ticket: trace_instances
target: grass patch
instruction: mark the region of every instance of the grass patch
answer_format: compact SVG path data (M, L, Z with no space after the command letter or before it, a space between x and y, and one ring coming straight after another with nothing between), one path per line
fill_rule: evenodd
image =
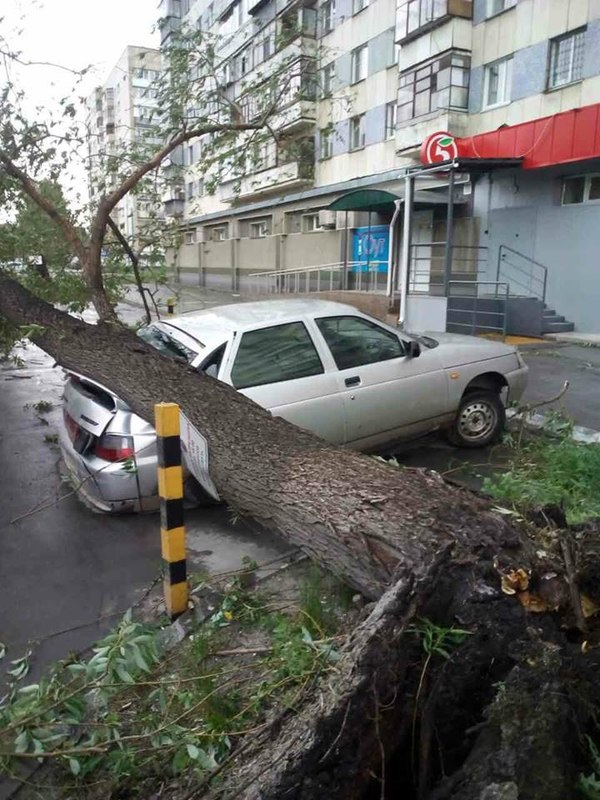
M600 484L600 446L596 444L584 444L573 441L568 435L558 439L539 437L517 449L505 472L485 479L482 489L498 501L512 504L518 508L525 509L538 506L557 505L564 507L568 523L575 524L600 515L600 494L597 489Z

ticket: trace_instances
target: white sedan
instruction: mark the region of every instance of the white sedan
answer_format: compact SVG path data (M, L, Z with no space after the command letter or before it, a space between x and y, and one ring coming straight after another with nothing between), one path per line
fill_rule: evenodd
M309 298L294 300L270 300L222 306L155 322L139 330L139 335L163 353L184 359L194 367L227 383L272 412L334 444L369 451L441 428L447 429L453 443L468 447L482 447L497 439L503 431L506 402L520 398L526 386L527 368L516 348L489 340L450 334L419 336L400 331L343 304ZM155 508L157 493L155 437L153 427L136 416L119 397L84 377L71 375L66 381L64 397L64 429L60 438L64 461L82 494L94 507L112 512ZM123 471L123 461L136 460L136 470Z

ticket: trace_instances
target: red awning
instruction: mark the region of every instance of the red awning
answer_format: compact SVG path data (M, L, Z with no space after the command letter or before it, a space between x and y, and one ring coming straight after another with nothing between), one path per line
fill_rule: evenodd
M522 165L524 169L532 169L596 158L600 158L600 104L595 104L512 126L505 126L497 130L480 134L467 138L455 140L460 158L492 159L505 158L523 158Z

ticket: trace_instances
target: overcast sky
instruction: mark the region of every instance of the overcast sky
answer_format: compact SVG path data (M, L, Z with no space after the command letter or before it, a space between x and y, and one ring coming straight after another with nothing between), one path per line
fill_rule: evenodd
M127 44L159 47L158 34L151 32L158 17L158 0L0 0L1 31L14 49L20 49L27 60L54 62L77 70L91 64L95 66L87 87L91 90L95 84L102 83ZM20 70L20 81L28 93L40 100L56 93L52 85L70 83L68 76L50 68L33 66ZM22 33L16 37L14 31L22 26Z
M159 35L152 30L158 18L158 0L0 0L0 43L5 42L13 52L20 51L22 60L53 63L78 71L91 64L92 68L73 97L88 96L97 85L102 84L127 45L159 47ZM46 110L53 106L55 100L73 94L74 78L71 73L45 65L33 66L10 65L11 78L25 93L29 112L41 105ZM87 191L83 166L72 162L69 176L63 173L62 182L69 195ZM0 88L6 80L5 64L0 61ZM43 110L38 116L44 116Z

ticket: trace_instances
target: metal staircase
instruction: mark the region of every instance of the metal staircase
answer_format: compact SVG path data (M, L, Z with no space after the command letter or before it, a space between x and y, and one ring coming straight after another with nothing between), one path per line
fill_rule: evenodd
M547 334L574 331L574 324L546 304L547 280L548 270L546 266L506 245L500 245L494 281L488 279L490 272L487 263L479 267L477 273L448 281L447 331L474 334L512 334L537 337Z
M510 333L519 333L536 336L552 333L570 332L574 330L574 323L567 320L553 308L549 308L546 301L548 267L506 245L499 246L496 274L496 280L508 284L508 294L507 325ZM516 327L520 330L510 330Z

